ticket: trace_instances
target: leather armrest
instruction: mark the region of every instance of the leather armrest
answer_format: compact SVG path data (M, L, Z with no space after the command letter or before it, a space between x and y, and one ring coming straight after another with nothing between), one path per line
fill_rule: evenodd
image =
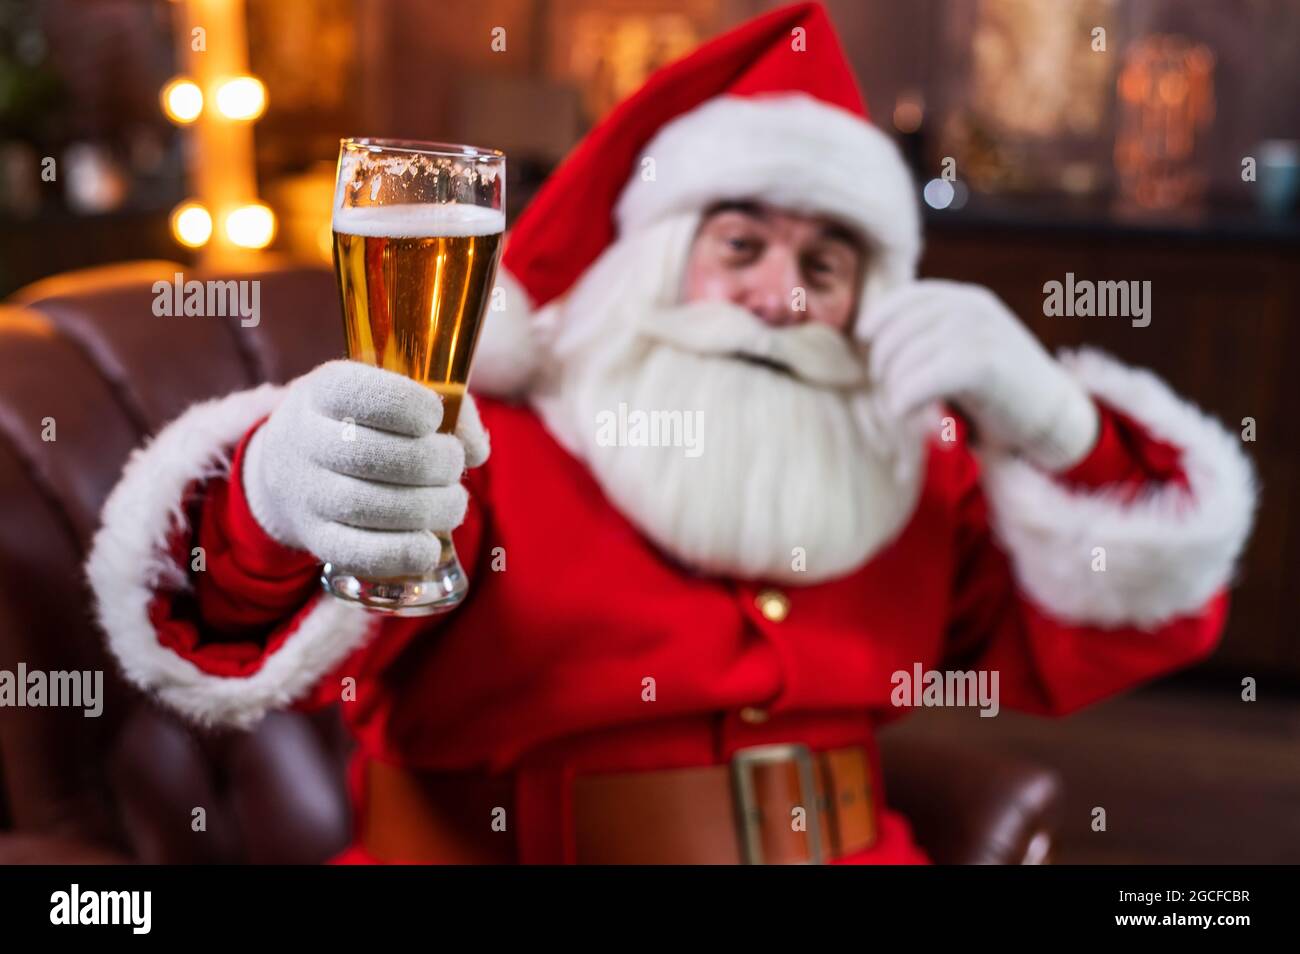
M73 837L22 832L0 832L0 865L39 864L70 864L74 865L95 864L120 864L133 863L132 859L107 847Z
M1050 861L1060 826L1063 792L1061 780L1054 771L1005 754L971 749L960 745L903 737L893 738L886 732L879 740L887 803L910 820L917 840L935 862L943 864L1036 864Z

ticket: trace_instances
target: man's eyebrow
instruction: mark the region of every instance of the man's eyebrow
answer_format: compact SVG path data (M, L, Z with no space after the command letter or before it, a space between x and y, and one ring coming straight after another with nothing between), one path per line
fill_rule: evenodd
M821 238L845 243L857 251L864 251L864 241L850 228L837 222L828 222L821 227L819 234Z
M705 220L724 212L735 212L764 222L769 219L769 210L760 203L752 200L723 200L708 207L703 215ZM835 221L826 221L819 230L819 237L825 240L841 242L858 252L865 252L865 243L852 228Z
M768 212L758 203L751 200L725 200L708 207L705 213L705 219L726 212L736 212L763 221L768 218Z

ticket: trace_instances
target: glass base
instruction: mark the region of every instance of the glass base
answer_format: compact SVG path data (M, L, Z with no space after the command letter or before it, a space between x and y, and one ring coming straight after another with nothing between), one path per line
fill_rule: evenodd
M423 577L406 577L383 580L364 580L344 572L330 564L325 564L321 578L323 588L337 598L360 605L371 611L402 617L428 616L448 612L460 604L468 590L468 581L449 538L439 535L443 553L438 563Z

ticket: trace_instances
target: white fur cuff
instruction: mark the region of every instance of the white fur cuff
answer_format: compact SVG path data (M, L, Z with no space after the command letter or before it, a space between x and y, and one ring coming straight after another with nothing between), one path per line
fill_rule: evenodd
M1256 499L1255 471L1236 438L1190 403L1179 398L1154 373L1125 366L1096 350L1063 355L1062 364L1099 400L1139 421L1153 436L1180 448L1190 493L1175 485L1150 489L1128 504L1107 490L1089 492L1072 489L1020 459L992 452L984 457L984 485L990 501L994 531L1009 552L1018 584L1029 598L1056 618L1068 623L1151 628L1184 614L1196 613L1215 592L1231 582L1234 566L1250 531Z
M129 458L122 477L107 500L85 569L96 598L97 614L110 648L128 679L186 717L201 724L248 728L270 709L289 705L365 640L371 620L366 613L335 600L321 598L274 654L253 675L237 678L209 675L158 642L147 607L159 589L181 589L187 585L185 570L172 562L167 553L168 536L186 523L181 498L187 485L227 473L233 448L248 428L278 405L283 389L265 385L193 406Z

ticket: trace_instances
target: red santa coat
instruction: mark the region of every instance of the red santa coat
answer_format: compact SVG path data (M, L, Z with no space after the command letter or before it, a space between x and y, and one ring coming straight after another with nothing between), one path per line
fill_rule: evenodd
M414 769L516 771L516 829L521 861L573 860L566 819L573 774L715 764L743 745L798 740L818 749L861 743L874 753L874 728L906 712L891 703L895 673L923 669L997 670L1001 707L1060 715L1202 658L1214 648L1224 621L1228 575L1250 522L1251 470L1226 434L1144 374L1092 354L1074 368L1099 397L1103 424L1097 448L1077 469L1058 477L1029 473L1021 462L978 459L963 440L932 445L920 503L899 537L859 569L841 578L804 587L700 576L657 549L608 501L585 466L559 446L530 408L481 399L479 405L494 448L489 463L467 474L471 507L454 540L472 581L468 601L448 616L406 620L363 613L319 593L315 559L269 540L252 518L237 478L248 429L278 401L269 386L192 409L135 458L109 502L89 567L109 641L129 677L190 718L206 724L250 725L269 708L337 703L347 676L356 680L355 698L342 708L359 743L353 795L360 806L363 760L374 758ZM879 842L846 863L922 860L901 819L886 811ZM1087 542L1110 547L1110 573L1154 562L1157 574L1146 581L1106 581ZM206 549L206 571L183 572L194 544ZM203 476L229 460L234 478ZM178 523L172 511L184 500L188 519ZM645 679L654 679L654 700L644 698Z

